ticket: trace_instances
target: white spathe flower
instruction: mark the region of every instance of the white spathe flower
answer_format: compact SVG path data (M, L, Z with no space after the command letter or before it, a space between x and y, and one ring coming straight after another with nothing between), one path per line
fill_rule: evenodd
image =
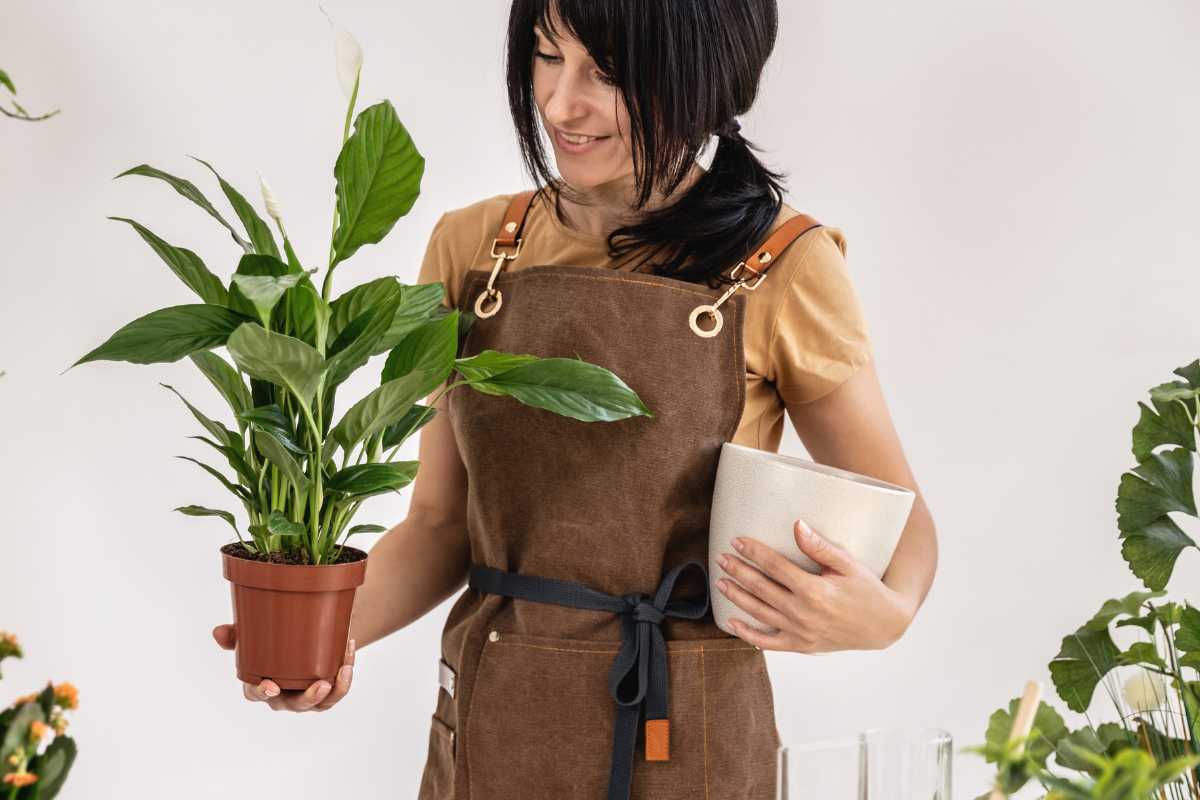
M260 187L263 199L268 215L282 226L281 211L278 201L270 186L259 171Z
M1166 706L1167 688L1163 679L1159 674L1144 669L1140 669L1126 681L1123 688L1123 695L1128 706L1138 712L1143 713L1162 709Z
M355 85L358 80L363 61L363 54L361 46L355 37L332 20L324 9L319 6L327 18L334 33L335 56L337 72L340 85L347 99L353 95Z

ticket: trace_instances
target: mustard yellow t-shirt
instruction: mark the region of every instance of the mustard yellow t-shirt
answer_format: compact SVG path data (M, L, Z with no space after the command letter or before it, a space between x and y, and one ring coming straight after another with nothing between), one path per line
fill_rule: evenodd
M845 262L846 243L842 230L826 226L807 232L777 255L768 274L754 291L738 290L747 297L744 333L746 400L734 443L777 452L786 408L818 399L834 389L870 360L872 350L863 311ZM434 226L419 273L417 283L443 282L446 288L445 305L455 309L466 269L490 271L495 264L488 253L512 194L501 194L444 213ZM630 268L609 258L604 237L566 227L556 216L548 193L540 193L531 205L522 234L523 243L520 255L504 265L509 272L539 263ZM785 221L782 213L775 226Z

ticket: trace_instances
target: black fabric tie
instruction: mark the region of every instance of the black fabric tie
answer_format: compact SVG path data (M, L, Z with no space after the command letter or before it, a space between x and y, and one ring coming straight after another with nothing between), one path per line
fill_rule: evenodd
M676 566L666 573L653 597L634 592L617 598L579 583L508 572L476 564L470 565L469 586L477 591L539 602L586 609L610 611L621 616L622 644L609 672L609 692L618 706L614 731L608 795L608 800L626 800L630 797L633 761L640 718L644 705L646 721L661 720L665 726L668 715L668 674L666 644L661 628L662 622L667 616L688 619L699 619L707 612L709 605L707 573L701 561L688 561ZM695 567L703 577L704 593L701 597L685 600L669 600L677 579L684 570Z

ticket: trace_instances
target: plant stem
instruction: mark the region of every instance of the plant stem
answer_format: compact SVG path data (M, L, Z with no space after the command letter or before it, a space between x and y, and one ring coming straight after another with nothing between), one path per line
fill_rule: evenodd
M335 203L327 270L322 286L322 299L328 301L334 267L334 260L336 256L335 241L339 223L339 213ZM357 97L361 72L360 67L360 73L356 78L345 116L342 139L342 148L350 136L350 128Z

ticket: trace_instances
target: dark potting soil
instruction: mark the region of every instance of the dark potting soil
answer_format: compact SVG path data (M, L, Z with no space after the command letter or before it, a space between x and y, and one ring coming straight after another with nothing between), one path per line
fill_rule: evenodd
M221 552L246 560L291 565L312 566L301 558L283 553L258 553L247 550L240 541L221 546ZM359 561L368 557L366 552L350 546L344 546L335 550L335 556L333 561L323 563L319 566L329 566Z

